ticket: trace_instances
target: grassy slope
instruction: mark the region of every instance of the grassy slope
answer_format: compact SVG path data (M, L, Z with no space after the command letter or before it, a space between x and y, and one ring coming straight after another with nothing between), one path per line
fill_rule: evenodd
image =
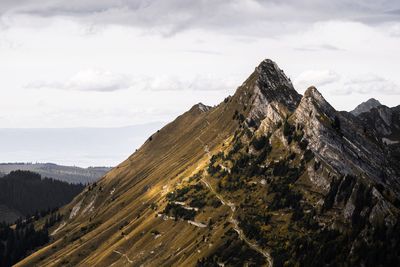
M35 253L21 262L17 266L43 265L48 266L70 265L75 266L108 266L113 263L117 266L124 266L130 260L155 265L167 262L172 265L193 265L198 259L207 255L212 249L209 244L204 243L202 248L198 249L198 237L208 232L207 228L199 228L191 225L184 221L176 222L155 217L165 202L165 192L170 191L184 179L189 177L203 167L209 158L205 148L206 145L213 154L225 140L232 136L238 125L232 117L236 109L245 114L243 106L246 97L245 88L239 88L236 94L228 101L206 112L200 111L196 106L156 133L135 153L107 174L94 188L88 189L63 209L63 213L68 215L73 207L81 205L77 217L66 220L66 226L56 233L54 242ZM205 212L198 218L217 217L226 212L223 207L215 211ZM155 228L164 235L156 239L148 233ZM94 211L81 214L94 198ZM215 226L216 237L222 233L221 226ZM157 211L149 208L151 202L160 207ZM185 246L187 251L178 253ZM125 253L128 258L120 255Z

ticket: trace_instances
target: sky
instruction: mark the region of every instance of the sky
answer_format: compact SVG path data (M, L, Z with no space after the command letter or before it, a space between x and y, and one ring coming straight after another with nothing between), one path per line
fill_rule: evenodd
M118 127L153 122L168 122L198 102L215 105L234 92L264 58L275 60L291 79L299 92L303 93L308 86L315 85L336 109L351 110L359 103L373 97L390 107L400 104L400 2L396 0L345 0L329 1L307 0L266 1L248 0L84 0L40 0L1 0L0 8L0 128Z

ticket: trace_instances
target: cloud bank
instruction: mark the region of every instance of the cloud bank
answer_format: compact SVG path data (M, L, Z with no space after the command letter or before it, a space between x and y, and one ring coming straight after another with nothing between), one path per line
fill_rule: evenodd
M5 0L0 3L0 11L4 16L21 15L26 15L44 17L53 17L57 16L72 18L88 24L99 25L123 25L140 28L146 31L154 31L168 36L189 29L201 29L241 35L258 35L262 33L268 33L272 35L281 34L291 30L299 29L302 25L319 21L340 20L346 20L357 21L369 24L383 23L393 21L399 21L400 2L393 0L384 0L380 1L364 0L357 1L349 0L324 1L320 0L291 0L283 1L269 0L265 1L259 0L206 0L198 1L176 0L121 0L117 1L99 0L87 0L83 1L77 0L66 1L60 0L43 0L39 2L34 0Z
M234 77L226 77L222 79L211 75L198 75L194 77L185 79L178 77L165 75L143 76L131 76L124 74L114 73L110 71L95 69L88 69L77 73L65 81L35 81L25 85L25 88L32 89L39 89L85 91L110 92L121 90L148 91L180 91L184 90L193 91L220 91L231 89L238 85L240 81Z
M351 110L355 105L373 96L390 107L400 103L398 64L400 60L400 2L392 0L363 1L273 0L142 0L128 1L90 0L82 1L40 0L2 0L0 4L0 68L2 75L0 86L0 115L0 127L63 127L90 126L120 126L153 121L169 121L191 107L194 103L217 104L234 91L251 73L256 65L265 58L273 59L294 82L296 88L300 93L313 84L319 88L330 103L338 109Z

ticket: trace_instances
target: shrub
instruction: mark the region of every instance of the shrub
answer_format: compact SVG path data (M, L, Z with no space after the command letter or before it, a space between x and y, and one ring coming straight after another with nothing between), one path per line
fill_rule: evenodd
M308 148L305 152L304 156L304 160L307 162L308 162L314 158L314 153L309 149Z
M185 220L193 220L196 214L196 211L192 210L188 210L179 205L172 203L168 203L166 207L163 212L165 214L175 217L175 220L179 219L177 218L182 218Z
M258 138L257 137L253 138L252 142L251 143L252 146L258 151L262 149L266 146L269 141L267 137L263 135Z
M283 134L287 137L292 136L293 133L295 129L295 127L290 124L289 123L286 119L283 124Z
M299 147L303 150L305 150L307 147L309 142L305 139L304 139L299 143Z

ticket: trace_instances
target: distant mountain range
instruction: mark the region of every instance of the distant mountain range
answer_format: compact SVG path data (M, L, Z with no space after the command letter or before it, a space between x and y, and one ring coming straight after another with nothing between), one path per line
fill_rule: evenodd
M233 95L214 107L198 104L149 137L142 147L59 210L63 219L51 227L52 238L48 244L20 262L15 266L343 266L400 266L400 106L390 108L376 103L362 105L353 113L335 110L315 87L309 87L302 96L294 88L290 80L274 61L268 59L261 62ZM43 221L39 220L35 223L39 228Z
M108 167L93 167L83 168L72 166L64 166L51 163L0 163L0 174L2 173L4 175L17 170L24 170L34 172L39 174L44 177L52 178L56 180L64 181L70 183L80 183L84 184L91 183L98 180L100 178L112 168Z

